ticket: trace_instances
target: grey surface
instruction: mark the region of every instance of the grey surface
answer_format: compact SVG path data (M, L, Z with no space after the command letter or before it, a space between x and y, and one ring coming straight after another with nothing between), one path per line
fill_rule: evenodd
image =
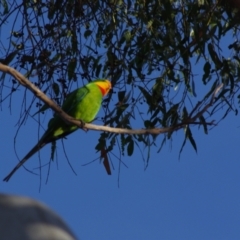
M50 209L41 203L29 198L25 197L10 195L0 194L0 240L66 240L72 240L76 239L71 231L60 217Z

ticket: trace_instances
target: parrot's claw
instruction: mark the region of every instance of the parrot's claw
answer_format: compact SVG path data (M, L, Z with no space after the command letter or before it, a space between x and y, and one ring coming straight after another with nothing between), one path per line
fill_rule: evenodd
M79 120L82 128L84 128L85 122L84 121L80 119L81 120Z
M87 132L88 129L83 126L85 126L85 122L84 121L80 119L81 120L79 120L81 124L81 128L85 131Z

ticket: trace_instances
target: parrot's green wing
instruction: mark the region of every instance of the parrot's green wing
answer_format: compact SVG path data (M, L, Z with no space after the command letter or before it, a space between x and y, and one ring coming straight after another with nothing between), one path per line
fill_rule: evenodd
M81 102L82 99L86 96L89 91L87 87L83 86L85 87L83 87L79 89L74 90L73 92L69 93L63 103L62 108L65 112L69 114L69 113L77 104ZM43 112L49 109L50 108L48 104L44 104L37 112L32 115L32 117L33 117L39 113Z
M77 89L67 95L67 96L63 103L62 107L63 111L72 116L72 117L76 117L73 115L75 115L74 113L76 110L77 105L84 99L89 92L89 90L88 88L84 86L84 87ZM54 114L54 118L50 119L49 123L48 124L48 129L52 129L55 128L57 122L59 122L59 118L61 118L56 114Z
M67 96L64 102L63 101L62 109L67 113L70 115L71 115L71 111L74 109L75 110L77 105L81 102L90 91L89 90L86 86L83 87L75 90L69 94Z

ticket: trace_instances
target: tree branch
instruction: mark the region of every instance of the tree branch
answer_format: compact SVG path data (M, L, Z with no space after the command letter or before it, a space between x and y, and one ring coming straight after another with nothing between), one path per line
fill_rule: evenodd
M52 100L48 97L36 86L20 73L13 68L10 67L1 63L0 64L0 71L7 73L14 77L19 83L30 90L34 95L45 103L49 105L49 107L57 113L67 124L71 124L76 125L82 128L82 126L81 122L73 118L67 114Z
M85 123L84 127L81 121L77 120L70 116L66 113L52 100L44 94L41 90L15 69L1 63L0 64L0 71L7 73L14 77L19 83L30 90L34 95L45 103L49 105L50 108L56 112L67 124L71 125L75 125L80 128L84 128L97 131L104 131L119 134L132 134L130 135L152 134L157 135L171 132L176 131L190 124L198 125L202 123L196 122L197 118L201 116L207 111L209 107L211 107L217 94L223 86L221 83L214 91L210 100L208 104L194 116L184 120L183 122L170 127L163 128L143 129L131 129L115 128L107 126L102 126L93 124ZM206 124L213 125L213 122Z

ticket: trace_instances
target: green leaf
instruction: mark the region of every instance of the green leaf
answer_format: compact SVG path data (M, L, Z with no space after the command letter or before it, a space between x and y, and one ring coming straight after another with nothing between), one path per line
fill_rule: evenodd
M52 88L56 96L58 96L60 91L59 89L59 85L58 84L54 82L52 85Z
M151 117L151 120L155 118L159 113L161 109L160 107L157 107ZM157 117L157 119L158 119L158 118Z
M189 126L187 126L186 133L186 135L193 147L196 152L197 152L197 147L194 139L192 135L192 133Z
M9 65L16 55L17 55L18 51L19 50L16 50L6 56L5 59L0 59L0 62L6 65Z
M202 116L200 116L199 119L203 127L205 134L208 134L208 130L206 122L204 117Z
M71 39L72 48L72 52L75 53L77 53L78 49L78 42L76 34L73 30L72 32Z
M181 155L181 154L186 143L187 138L186 135L185 136L184 140L180 149L179 156L179 160Z
M54 156L56 149L56 141L53 141L51 145L51 155L50 159L53 161L54 160Z
M148 105L151 105L151 102L152 96L149 94L150 93L143 88L144 87L138 86L140 90L144 96L146 100L146 103L147 101Z
M126 91L119 91L118 94L118 100L119 102L123 102L125 95Z
M184 120L188 118L188 113L186 107L184 105L183 112L183 120Z
M98 140L98 143L95 148L97 151L97 152L102 150L106 145L106 143L107 133L101 133L101 134Z
M216 69L220 69L222 67L222 63L219 58L216 52L215 52L213 44L209 43L208 46L208 50L212 60L214 63L216 67Z
M218 84L218 80L215 80L209 92L205 95L204 99L207 99L211 94L212 96L212 94L216 88L217 84Z
M197 95L195 91L195 82L196 81L192 80L192 88L191 88L193 96L196 97Z
M174 105L168 110L169 111L165 114L164 115L162 124L164 125L162 126L167 126L169 125L168 121L169 117L172 121L171 120L171 125L175 123L177 123L179 117L178 115L178 111L179 103L178 103Z
M99 64L96 69L96 76L98 77L102 68L102 64Z
M92 30L89 30L89 29L85 31L84 36L86 39L92 34Z
M13 31L12 34L15 38L19 38L23 36L24 35L22 31L16 32L17 31Z
M68 79L71 80L75 77L75 71L77 64L76 58L72 58L69 63L68 66Z
M195 141L192 136L191 130L190 130L189 126L186 126L185 131L185 137L180 150L179 154L179 158L180 160L180 156L186 143L186 141L188 138L193 147L196 152L197 152L197 147Z
M146 129L151 128L152 128L152 125L151 121L147 120L145 120L144 123L144 125Z
M124 36L126 40L126 42L129 42L130 41L132 36L131 37L131 32L127 30L124 34Z
M3 14L4 15L8 13L9 12L8 5L7 1L5 0L1 0L1 3L4 9Z
M211 68L211 64L208 62L206 62L203 69L204 70L204 74L202 78L203 83L206 85L207 84L206 79L208 79L210 74Z
M134 141L132 139L132 137L127 147L127 150L128 156L132 156L132 155L134 151Z
M18 50L22 50L24 48L24 44L22 43L16 44L15 42L11 41L11 44Z
M33 117L39 113L43 113L45 111L50 108L48 104L44 104L36 113L31 116Z

